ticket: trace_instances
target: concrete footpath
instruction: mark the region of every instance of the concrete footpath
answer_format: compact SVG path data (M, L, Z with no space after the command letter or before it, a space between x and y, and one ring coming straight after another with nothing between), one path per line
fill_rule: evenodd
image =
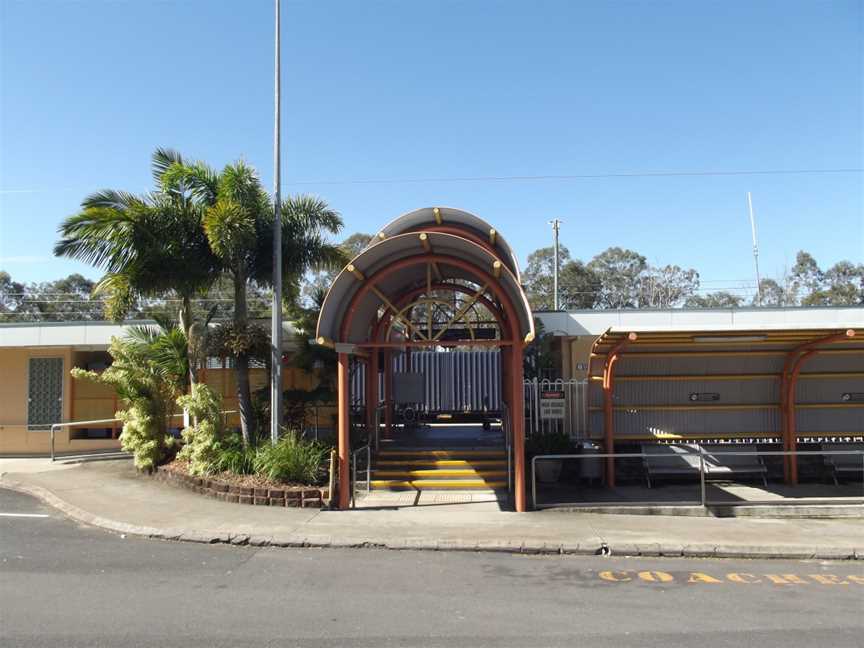
M809 559L864 559L864 519L773 519L622 515L553 511L519 514L500 510L491 502L449 504L445 501L424 506L383 506L342 511L246 506L214 500L137 474L128 460L99 461L80 464L54 464L44 459L0 459L0 486L34 495L77 521L118 533L181 541L301 547L374 547L397 549L477 551L595 555L608 552L615 555L644 556Z

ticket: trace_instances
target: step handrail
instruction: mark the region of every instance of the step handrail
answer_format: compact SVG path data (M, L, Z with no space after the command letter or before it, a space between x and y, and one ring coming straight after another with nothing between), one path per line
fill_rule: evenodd
M351 494L351 502L352 508L356 508L356 494L357 472L357 458L359 454L365 452L366 454L366 489L367 495L371 490L371 446L368 444L356 449L351 452L351 474L350 478L351 484L350 490Z

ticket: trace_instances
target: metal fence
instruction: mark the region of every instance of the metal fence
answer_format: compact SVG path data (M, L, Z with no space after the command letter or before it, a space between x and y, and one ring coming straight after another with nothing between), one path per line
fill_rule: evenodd
M685 505L706 507L717 506L772 505L785 504L808 505L826 505L849 504L864 506L864 450L774 451L749 450L741 451L707 452L701 447L691 453L693 473L698 473L698 483L688 483L693 492L673 500L654 497L659 491L655 488L627 487L621 488L604 488L602 492L608 496L603 499L539 502L537 463L555 461L576 461L591 468L579 471L602 479L603 465L606 459L645 461L645 453L627 453L607 454L603 453L540 455L534 456L531 461L530 480L532 507L536 509L567 506L572 507L611 507ZM801 484L786 488L797 491L794 497L776 491L773 499L719 499L709 497L707 485L713 477L709 459L722 465L724 458L748 457L761 462L764 457L783 457L788 456L823 456L826 472L830 472L837 488L838 469L853 475L861 474L862 486L855 495L834 495L826 497L808 497L805 491L812 484ZM652 497L645 499L616 499L615 495L623 495L627 488L633 489L636 495L650 493ZM571 493L585 490L583 485L569 488ZM731 477L727 475L722 481L738 483ZM567 487L556 487L559 493ZM765 493L770 490L766 484Z
M525 428L527 436L554 433L563 433L575 440L582 440L588 437L588 380L563 380L535 379L524 381L525 409ZM563 409L543 407L544 398L554 392L558 392L563 395Z
M424 374L424 400L420 408L427 412L463 412L500 411L502 407L501 388L501 354L495 350L467 351L414 351L409 354L403 353L396 354L393 359L394 379L398 379L398 374L404 372L415 372ZM353 400L360 403L364 397L367 377L365 364L358 364L356 371L352 372L350 388ZM383 373L378 374L378 395L383 394Z

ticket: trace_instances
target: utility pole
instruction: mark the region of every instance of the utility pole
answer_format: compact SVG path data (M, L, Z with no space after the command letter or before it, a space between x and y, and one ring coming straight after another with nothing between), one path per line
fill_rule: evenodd
M277 443L282 425L282 264L281 191L280 141L281 95L281 41L280 37L281 25L280 6L281 0L275 0L275 29L274 146L274 212L273 235L273 285L271 327L271 417L270 435L272 444Z
M755 220L753 213L751 193L747 191L747 204L750 221L753 247L753 252L757 285L756 297L758 306L762 305L761 283L758 260L758 253L757 234Z
M559 259L559 227L562 221L556 218L549 222L553 227L554 248L553 271L553 311L559 311L559 290L558 286L559 282L559 268L560 264Z

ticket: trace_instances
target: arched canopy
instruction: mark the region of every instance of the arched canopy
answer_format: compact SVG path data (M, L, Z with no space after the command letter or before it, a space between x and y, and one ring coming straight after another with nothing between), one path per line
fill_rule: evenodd
M377 241L408 232L436 231L458 235L471 240L489 249L511 271L518 281L521 281L517 258L506 241L492 225L480 218L466 211L448 207L429 207L408 212L384 226L376 236Z
M389 309L409 293L416 293L429 283L430 268L434 268L437 282L471 282L497 307L513 337L510 342L522 344L534 338L533 316L518 278L518 265L509 247L487 223L466 212L444 208L431 208L412 212L386 226L372 243L345 267L331 286L320 312L316 337L326 343L346 343L358 345L369 343L372 327L378 320L379 311ZM441 225L449 222L445 232Z

